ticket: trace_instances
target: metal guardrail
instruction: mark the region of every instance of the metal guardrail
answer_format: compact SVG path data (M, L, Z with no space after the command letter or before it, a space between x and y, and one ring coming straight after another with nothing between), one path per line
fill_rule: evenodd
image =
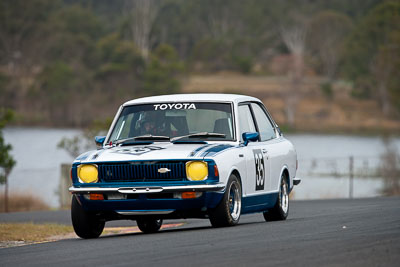
M349 198L353 198L354 194L354 178L382 178L380 170L381 158L379 157L347 156L349 157L323 157L304 159L299 159L300 171L303 172L301 176L305 178L304 176L324 178L324 177L345 178L349 178Z

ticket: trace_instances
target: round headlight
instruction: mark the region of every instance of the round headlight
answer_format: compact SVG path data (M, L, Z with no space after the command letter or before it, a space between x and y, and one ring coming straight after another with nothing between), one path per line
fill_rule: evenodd
M93 165L80 165L78 168L78 177L85 183L96 183L98 180L98 173L97 166Z
M207 179L208 173L208 167L206 162L198 161L191 161L186 163L186 172L188 180L195 181L202 181L206 179Z

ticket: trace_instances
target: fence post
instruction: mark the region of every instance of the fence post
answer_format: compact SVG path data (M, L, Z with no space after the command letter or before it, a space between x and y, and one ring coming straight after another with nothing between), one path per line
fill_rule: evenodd
M350 156L349 161L349 198L351 199L353 198L353 194L354 178L354 160L353 156Z
M70 207L71 201L71 195L68 190L69 187L72 186L72 182L70 178L70 174L71 166L70 164L61 164L61 174L60 179L59 196L60 208L65 208Z

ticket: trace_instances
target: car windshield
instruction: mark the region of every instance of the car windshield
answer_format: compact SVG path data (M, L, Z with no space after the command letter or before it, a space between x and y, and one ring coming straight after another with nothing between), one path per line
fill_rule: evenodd
M235 137L233 129L232 111L231 104L226 103L188 102L177 102L175 103L165 103L134 105L124 107L111 133L110 140L113 143L123 142L123 140L141 140L145 139L157 141L190 140L223 141L233 141Z

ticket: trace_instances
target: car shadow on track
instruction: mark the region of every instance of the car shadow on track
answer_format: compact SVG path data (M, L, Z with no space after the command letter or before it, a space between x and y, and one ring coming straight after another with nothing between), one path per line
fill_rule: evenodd
M230 229L236 229L245 227L249 226L266 224L267 225L274 225L278 223L284 223L284 221L278 222L253 221L247 221L238 224L238 225L231 227L220 227L216 228L209 225L199 225L191 226L186 223L183 223L182 226L179 226L171 228L162 229L155 233L151 233L145 234L139 231L124 233L117 233L113 234L113 233L108 234L98 237L101 239L106 239L120 237L135 236L152 235L156 235L177 233L181 233L193 231L203 231L207 230L214 231L222 231Z
M192 221L190 220L176 221L168 222L163 225L168 227L163 229L155 233L151 233L145 234L140 231L135 224L129 226L125 225L124 227L107 227L104 229L108 230L111 228L123 228L127 230L121 230L121 233L103 233L98 239L104 239L117 238L131 236L157 235L166 234L183 233L193 231L226 231L234 229L242 229L248 227L265 225L266 226L275 226L281 224L291 224L300 221L304 220L306 218L289 218L284 221L271 221L267 222L257 217L252 218L246 218L237 225L232 227L221 227L215 228L211 226L207 220ZM168 225L176 224L178 226L168 226Z

